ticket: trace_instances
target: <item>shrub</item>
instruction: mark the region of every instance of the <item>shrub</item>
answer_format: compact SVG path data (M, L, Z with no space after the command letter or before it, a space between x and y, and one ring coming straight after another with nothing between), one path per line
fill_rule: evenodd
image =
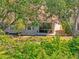
M59 36L57 36L53 37L53 38L50 43L48 40L46 42L45 40L41 42L38 43L33 41L24 41L14 40L9 37L10 36L4 35L4 36L0 36L0 59L72 59L74 55L75 56L78 55L79 49L79 38L75 38L71 40L67 41L63 40L61 40ZM74 58L77 59L77 57Z

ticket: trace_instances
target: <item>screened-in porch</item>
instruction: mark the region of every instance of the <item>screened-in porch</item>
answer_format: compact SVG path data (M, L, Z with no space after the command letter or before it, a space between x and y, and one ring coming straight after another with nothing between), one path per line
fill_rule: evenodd
M41 23L39 27L39 33L53 33L53 27L54 27L52 23Z

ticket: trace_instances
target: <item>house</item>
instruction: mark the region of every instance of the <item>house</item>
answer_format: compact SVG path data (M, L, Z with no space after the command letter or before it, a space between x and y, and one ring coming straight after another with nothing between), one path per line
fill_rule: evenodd
M60 33L58 34L61 34L63 30L62 31L62 27L58 17L54 15L50 16L50 13L46 13L46 7L45 6L41 6L38 11L38 17L37 17L39 20L39 24L35 24L37 25L35 26L34 27L32 23L34 22L29 20L27 22L27 26L24 30L20 31L20 34L23 35L56 35L59 31ZM10 34L14 33L12 34L17 34L17 32L16 32L10 27L9 27L5 29L5 32Z
M60 22L56 16L52 16L52 17L46 20L47 21L43 21L41 22L40 20L40 24L36 26L33 26L31 21L28 21L28 23L27 28L26 28L23 30L19 32L15 32L11 27L6 28L5 31L6 33L13 34L18 34L18 33L22 35L56 35L57 33L57 31L62 31L62 27ZM51 20L50 21L50 19L51 19ZM60 34L61 34L61 33L60 32Z

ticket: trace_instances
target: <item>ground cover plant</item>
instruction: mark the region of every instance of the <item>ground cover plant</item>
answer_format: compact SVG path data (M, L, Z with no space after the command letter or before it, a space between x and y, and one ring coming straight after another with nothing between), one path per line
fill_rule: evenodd
M4 35L1 36L0 34L0 59L78 59L79 57L78 58L79 54L78 55L79 51L79 38L75 38L68 40L60 40L62 39L58 36L52 37L52 39L47 40L43 40L44 38L41 40L43 41L32 41L32 37L31 36L31 40L23 40L17 39L19 40L12 39L10 36Z

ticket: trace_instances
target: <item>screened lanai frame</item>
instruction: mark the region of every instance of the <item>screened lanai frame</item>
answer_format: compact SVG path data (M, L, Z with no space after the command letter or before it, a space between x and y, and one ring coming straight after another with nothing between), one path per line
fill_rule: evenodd
M54 28L54 24L51 22L41 22L40 26L39 27L39 33L53 33Z

